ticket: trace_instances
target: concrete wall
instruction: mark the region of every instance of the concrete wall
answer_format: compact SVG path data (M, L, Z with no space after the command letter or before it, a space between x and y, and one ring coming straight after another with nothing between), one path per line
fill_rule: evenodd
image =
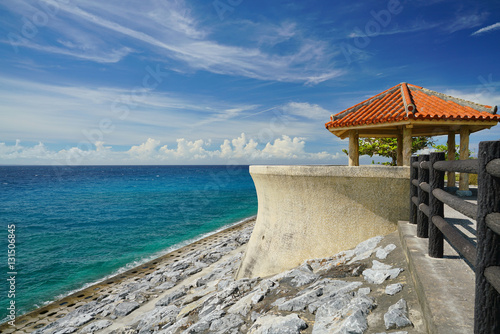
M327 257L356 246L360 242L376 235L384 235L396 230L398 220L407 220L409 213L409 167L365 166L354 167L342 166L250 166L250 172L256 187L258 199L258 212L256 225L251 237L241 266L236 277L263 277L278 273L301 264L305 259Z

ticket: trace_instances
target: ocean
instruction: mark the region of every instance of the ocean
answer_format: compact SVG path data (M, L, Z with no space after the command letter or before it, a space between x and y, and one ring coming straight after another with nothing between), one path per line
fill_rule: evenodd
M76 166L0 166L0 217L1 221L0 250L2 262L2 283L0 287L0 319L6 320L9 303L15 301L17 316L25 313L77 290L155 258L225 226L257 214L257 198L253 182L248 171L248 166Z

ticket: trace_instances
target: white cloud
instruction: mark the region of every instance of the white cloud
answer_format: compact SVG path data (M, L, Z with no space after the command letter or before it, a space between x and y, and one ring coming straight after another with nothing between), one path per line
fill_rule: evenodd
M148 2L126 4L110 1L89 1L84 3L58 2L58 13L49 20L47 26L43 27L45 39L24 39L11 44L30 48L49 53L59 54L101 63L114 63L133 53L139 53L146 47L150 58L164 58L174 70L187 66L189 70L203 70L218 74L242 76L262 80L297 82L315 84L343 75L343 71L333 67L334 52L327 42L311 38L306 32L302 33L295 22L287 22L275 25L266 24L264 30L258 35L263 36L261 41L248 42L246 46L229 44L225 41L217 40L206 20L198 20L194 12L182 1ZM287 54L281 54L270 47L294 37L295 48ZM29 15L38 9L25 5L22 12L15 5L7 3L10 11Z
M188 94L173 94L166 92L142 89L140 97L137 93L140 89L125 89L113 87L90 87L68 86L45 84L3 77L0 81L0 99L2 103L0 110L0 140L11 141L21 138L28 141L61 142L77 143L83 140L102 141L116 145L132 145L149 137L155 138L164 142L174 142L178 138L185 136L186 132L197 128L201 138L214 137L206 132L214 131L219 136L235 136L243 130L228 127L227 123L257 106L215 101L212 97L192 96ZM245 128L249 129L258 128L259 124L252 120L245 123ZM206 128L200 124L215 123Z
M96 50L91 52L80 50L73 46L69 47L71 42L66 42L63 48L54 46L37 44L27 39L12 42L11 45L18 47L20 46L48 53L58 54L72 57L85 60L93 61L99 63L117 63L133 51L129 48L125 47L121 47L118 49L102 50L104 51Z
M477 35L482 34L488 32L492 32L492 31L500 29L500 22L497 22L497 23L487 26L478 30L471 34L472 35Z
M296 137L292 139L287 136L283 136L282 139L276 139L273 144L268 143L262 151L262 153L279 158L297 158L305 154L304 148L305 146L305 141L301 138Z
M492 106L500 106L500 93L496 92L495 88L500 85L500 84L490 83L490 86L486 85L478 85L475 90L467 90L467 91L452 89L448 89L444 91L445 94L462 99L472 102Z
M162 154L157 157L160 159L171 159L169 158L179 159L196 160L208 158L212 155L212 152L207 151L203 148L209 144L201 139L194 141L189 141L183 138L177 140L177 148L173 149L169 149L167 144L159 149Z
M285 105L282 108L285 113L312 119L322 120L326 121L331 113L327 110L316 104L312 104L304 102L290 102Z
M487 16L486 12L481 14L474 14L458 16L450 23L444 28L447 32L452 33L462 30L476 27L482 24Z
M160 147L160 141L152 138L125 151L118 151L100 141L93 145L89 143L57 151L48 149L42 142L32 146L24 146L18 141L12 145L0 142L0 162L10 164L65 164L69 165L92 164L220 164L233 163L244 164L267 163L329 163L342 156L338 153L332 154L325 152L306 152L306 141L302 138L283 135L272 142L261 143L243 133L238 138L226 139L218 146L210 149L212 142L200 139L196 140L177 139L175 147L170 148L166 145Z
M160 141L150 138L145 142L137 146L132 146L129 151L126 152L133 156L141 159L145 159L152 157L152 154L156 152L156 148L160 145Z

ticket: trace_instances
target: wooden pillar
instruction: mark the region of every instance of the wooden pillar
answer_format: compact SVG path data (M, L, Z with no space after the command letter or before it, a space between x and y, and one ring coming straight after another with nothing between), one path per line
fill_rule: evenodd
M424 238L428 238L429 218L422 210L417 210L417 237ZM429 170L419 167L418 172L418 184L429 183ZM418 194L419 204L429 205L429 194L420 187L418 187ZM419 165L420 164L425 161L429 161L429 155L420 154L418 158Z
M411 151L412 149L412 128L410 127L404 127L403 130L403 154L402 152L403 158L403 166L410 166L410 161L412 153Z
M417 224L417 214L418 208L414 201L414 197L418 202L418 187L413 184L413 180L417 180L418 182L418 167L414 167L413 163L418 161L418 156L412 156L411 158L410 173L410 215L409 222L412 224Z
M403 166L403 137L402 132L397 134L397 166Z
M460 129L460 160L465 160L469 158L469 141L470 131L468 127L464 126L463 125ZM466 173L460 173L459 184L459 190L468 191L469 189L469 175Z
M455 132L450 130L448 133L448 139L447 143L448 147L448 153L447 151L448 158L446 160L451 161L455 160ZM447 175L448 180L447 183L447 187L454 187L455 185L455 172L448 172Z
M429 231L428 253L430 257L439 258L443 258L444 242L443 243L444 238L443 234L433 222L431 217L435 216L444 217L444 204L434 196L433 191L435 189L444 189L444 172L434 169L433 165L435 162L444 160L445 152L434 152L430 154L429 183L430 187L429 198L429 209L430 213L428 225Z
M474 333L478 334L487 333L498 333L500 328L500 294L491 283L497 281L499 276L495 273L494 269L500 267L500 236L495 230L498 226L498 221L494 218L500 211L500 183L498 178L491 174L487 166L493 159L500 158L500 141L480 142L478 155L479 163L478 187L477 236L477 258L475 266L476 278L475 303L475 328Z
M349 166L359 166L359 135L357 130L350 130L349 133Z

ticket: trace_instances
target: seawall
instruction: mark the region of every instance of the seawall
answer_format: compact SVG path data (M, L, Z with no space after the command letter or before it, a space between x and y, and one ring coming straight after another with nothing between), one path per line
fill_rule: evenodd
M307 259L327 257L340 251L350 249L362 241L377 235L385 235L396 230L398 221L407 218L409 207L409 167L365 166L352 167L346 166L250 166L250 173L255 183L258 199L258 212L256 225L251 237L241 266L236 278L269 276L297 266Z

